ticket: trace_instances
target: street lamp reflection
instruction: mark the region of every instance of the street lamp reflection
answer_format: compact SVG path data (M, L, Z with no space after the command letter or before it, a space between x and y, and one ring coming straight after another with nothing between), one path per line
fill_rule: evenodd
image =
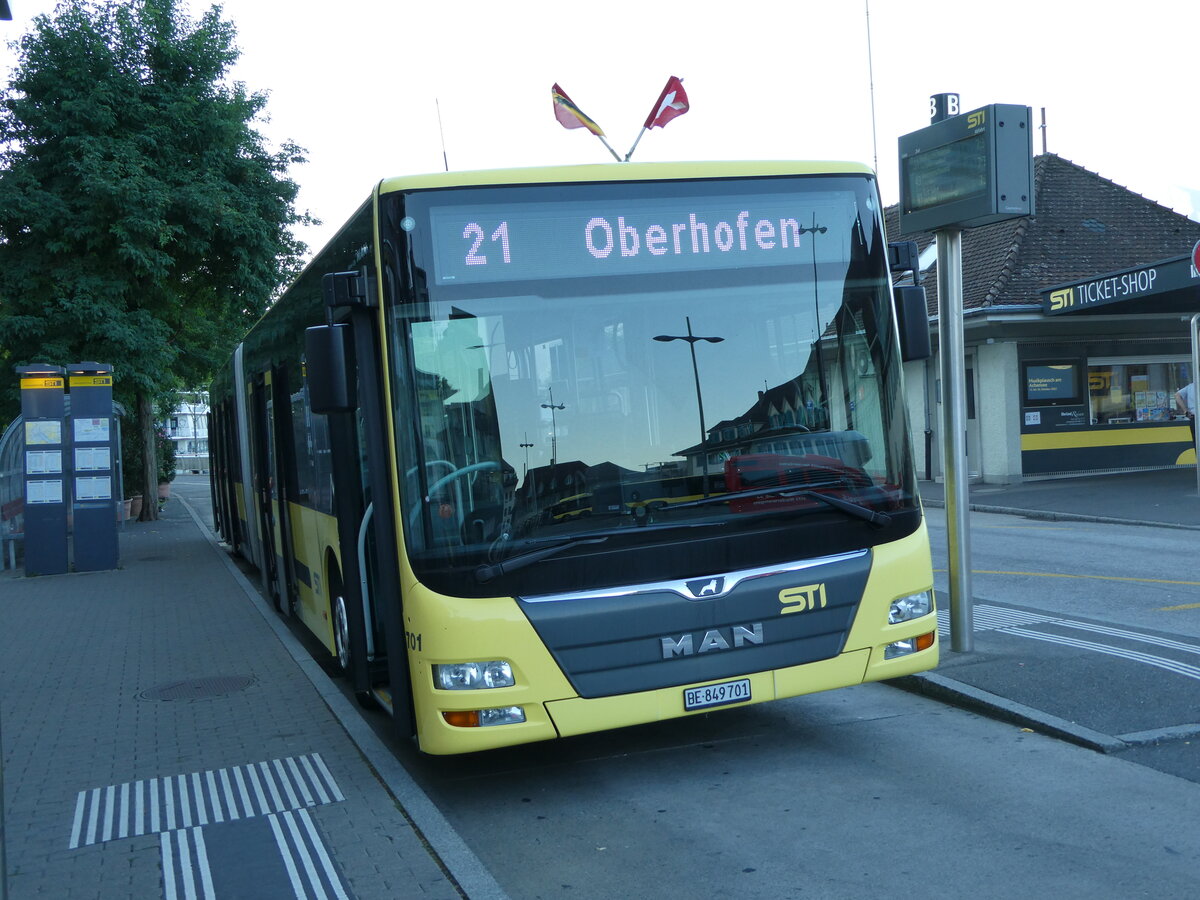
M719 343L724 341L724 337L714 336L699 336L693 334L689 315L685 319L687 330L687 335L655 335L652 340L660 342L685 341L689 346L694 377L698 409L700 429L700 442L703 478L703 494L706 498L709 494L709 480L707 442L707 432L695 349L695 345L699 340L711 343Z

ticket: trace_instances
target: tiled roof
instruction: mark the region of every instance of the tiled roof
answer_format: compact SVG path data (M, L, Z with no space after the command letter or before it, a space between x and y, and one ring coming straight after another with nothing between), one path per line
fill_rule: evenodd
M964 310L1039 305L1041 290L1054 285L1188 254L1200 237L1200 224L1053 153L1035 157L1036 216L964 230L962 236ZM934 241L933 233L899 234L897 204L885 210L886 229L891 240L916 240L923 251ZM930 315L937 315L936 264L924 272Z

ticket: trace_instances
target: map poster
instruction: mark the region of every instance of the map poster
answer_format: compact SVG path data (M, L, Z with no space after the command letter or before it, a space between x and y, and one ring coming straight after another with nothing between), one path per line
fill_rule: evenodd
M25 421L25 445L57 445L62 444L62 422L58 420L45 420L41 421Z

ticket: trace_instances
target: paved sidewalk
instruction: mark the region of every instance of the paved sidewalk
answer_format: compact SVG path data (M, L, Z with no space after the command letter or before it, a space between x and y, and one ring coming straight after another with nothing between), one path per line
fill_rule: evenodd
M1031 596L1028 609L989 604L976 596L972 653L951 651L947 611L939 611L943 643L939 669L894 682L903 687L1107 753L1118 753L1177 742L1178 771L1200 772L1200 706L1200 640L1141 629L1113 627L1101 621L1042 613ZM1165 470L1055 479L1005 486L978 484L969 488L969 506L973 511L1011 514L1035 519L1094 522L1200 530L1200 503L1193 466ZM944 484L920 482L923 503L937 515L944 504ZM1198 567L1194 599L1200 605L1200 571Z
M498 885L346 701L179 500L172 500L157 523L128 522L121 536L121 569L109 572L28 578L9 570L0 573L0 703L9 898L281 897L418 898L503 897Z
M1010 485L973 484L968 489L970 509L985 512L1009 513L1043 519L1074 520L1173 526L1200 530L1200 498L1197 494L1196 469L1190 465L1170 469L1049 479ZM918 488L927 507L943 507L945 498L945 485L939 482L921 481Z

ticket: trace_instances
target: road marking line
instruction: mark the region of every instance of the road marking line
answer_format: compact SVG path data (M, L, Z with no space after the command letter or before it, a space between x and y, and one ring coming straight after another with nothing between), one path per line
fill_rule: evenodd
M314 753L310 755L324 777L326 785L336 801L341 801L345 799L341 793L336 782L319 753Z
M121 839L128 837L129 802L130 784L126 783L121 786L120 805L120 811L118 833L118 838Z
M89 816L87 838L87 843L91 844L96 842L97 827L99 810L99 805L100 789L96 788L91 792L92 808Z
M166 831L160 833L160 845L164 883L164 894L165 900L175 900L178 896L175 877L174 858L171 840L171 833Z
M1163 607L1159 608L1159 611L1176 611L1183 610L1200 609L1200 603L1193 603L1191 604L1187 604Z
M231 781L227 769L222 768L220 772L226 804L230 820L236 820L240 818L237 808L236 800L234 796Z
M208 819L205 805L204 792L199 772L191 775L192 783L192 794L196 801L197 811L197 823L201 826L208 824Z
M332 775L316 753L215 770L159 777L79 791L70 829L69 849L151 833L162 833L326 804L344 799ZM222 793L226 812L222 812ZM242 808L237 807L239 794Z
M275 840L292 885L294 895L298 898L303 898L307 896L288 843L276 816L271 815L266 818L274 834Z
M349 900L336 870L312 819L307 810L301 808L297 813L309 835L310 842L319 857L322 866L330 885L340 900Z
M213 810L213 818L216 823L220 823L224 821L224 815L221 807L220 798L216 782L216 773L210 770L206 773L206 779L208 786L208 794Z
M274 804L273 812L280 812L289 807L284 803L282 799L270 767L266 762L260 762L258 766L263 775L263 780L269 791Z
M104 820L103 841L111 840L113 835L114 813L114 802L116 795L115 786L108 786L105 791L105 813Z
M201 880L205 900L215 900L215 892L213 887L211 869L202 828L197 827L193 833L195 839L197 854L197 859L200 870Z
M1200 645L1114 627L1084 622L1050 614L1043 614L983 604L975 607L974 631L996 631L1082 649L1087 649L1144 663L1195 679L1200 681L1200 667L1179 661L1135 650L1121 648L1042 631L1034 630L1033 626L1044 625L1060 626L1145 643L1192 654L1200 655ZM939 630L947 634L950 629L949 610L938 610Z
M1059 624L1074 628L1078 628L1116 637L1122 637L1194 654L1200 654L1200 646L1166 638L1161 638L1146 634L1105 626L1078 622L1070 620L1060 620Z
M1195 679L1200 680L1200 667L1195 666L1140 652L1082 640L1023 629L1011 629L1006 632L1043 641L1100 652L1106 654L1144 663Z
M75 813L72 828L72 832L69 845L69 849L78 849L81 835L83 816L85 805L85 791L78 794Z
M298 852L300 856L300 860L318 899L319 900L329 900L324 890L319 877L317 873L307 846L301 835L295 822L295 818L291 812L284 812L282 816Z
M324 786L309 757L307 755L300 758L303 764L311 782L317 793L320 803L324 804L329 802L329 796L326 792Z
M292 774L292 778L296 785L300 790L303 797L305 806L312 806L315 802L311 792L296 762L294 757L288 757L287 762L288 766Z
M1123 582L1161 584L1183 586L1200 586L1200 581L1174 580L1088 574L1053 573L1039 572L993 570L971 570L972 574L987 575L1037 577L1053 578L1084 579ZM937 573L948 573L947 569L933 569Z
M194 873L191 858L190 848L187 841L188 829L180 829L174 833L177 839L181 873L181 880L183 884L185 900L196 900L195 883Z

